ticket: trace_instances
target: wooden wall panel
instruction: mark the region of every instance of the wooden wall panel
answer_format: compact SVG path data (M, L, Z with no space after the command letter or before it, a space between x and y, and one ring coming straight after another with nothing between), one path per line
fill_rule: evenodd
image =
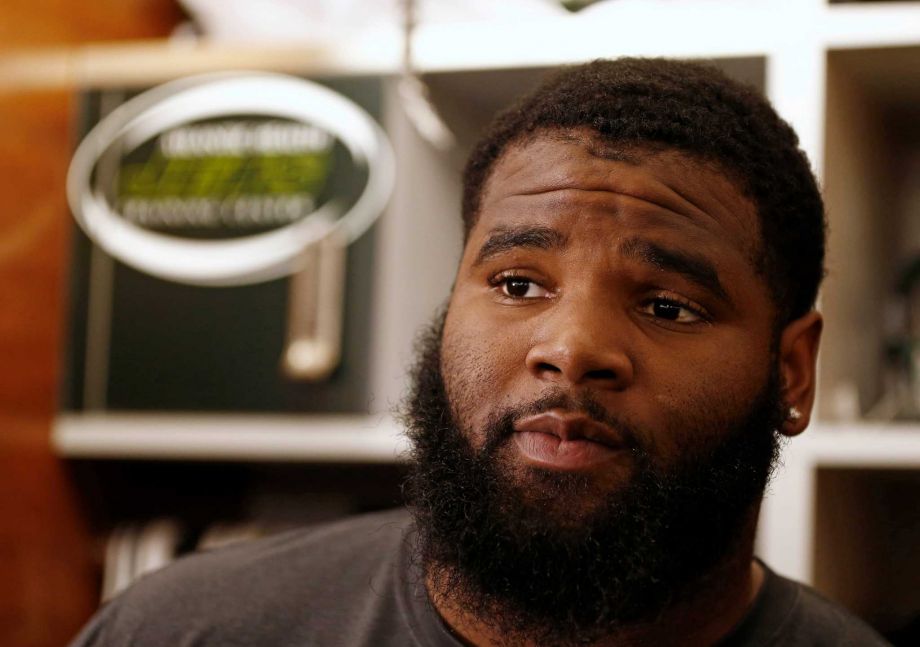
M71 144L70 129L70 96L57 93L0 97L0 139L4 152L0 159L0 301L3 305L0 314L0 412L47 416L52 412L57 384L57 368L60 352L58 345L62 321L62 286L69 219L64 192L64 184Z
M93 540L82 517L79 503L67 477L65 466L50 453L46 442L49 425L48 417L31 417L4 414L0 418L0 473L3 477L0 492L0 560L4 569L3 585L0 589L0 644L17 647L59 647L67 643L94 610L98 599L98 573Z
M91 612L98 595L92 543L63 463L53 455L48 440L59 378L69 217L64 196L64 179L71 147L69 94L0 96L0 141L4 150L0 160L0 390L0 559L6 575L0 594L0 645L50 646L63 644Z
M175 0L98 0L86 1L64 0L4 0L0 5L0 48L23 48L52 47L98 41L151 38L167 35L182 20L183 13Z
M74 145L72 127L73 92L38 93L13 90L0 94L0 343L0 562L3 566L3 582L0 586L0 645L15 647L57 647L67 643L96 607L98 599L98 547L82 509L80 495L69 478L67 463L54 456L48 439L56 405L65 314L68 246L71 224L65 198L64 179ZM4 50L72 46L85 42L166 36L182 17L174 0L97 0L91 3L68 0L4 0L0 5L0 60Z

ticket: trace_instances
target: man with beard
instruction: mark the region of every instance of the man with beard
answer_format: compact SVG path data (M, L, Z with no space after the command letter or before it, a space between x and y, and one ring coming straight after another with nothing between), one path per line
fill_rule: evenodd
M822 322L813 306L823 271L825 227L821 196L794 133L759 95L708 67L677 61L622 59L569 68L499 117L474 150L464 172L464 250L448 306L424 336L404 417L413 448L406 490L409 510L364 517L187 559L142 581L97 615L75 645L864 645L885 644L868 627L806 587L779 577L752 556L758 509L783 436L795 436L808 425L814 395L815 363Z

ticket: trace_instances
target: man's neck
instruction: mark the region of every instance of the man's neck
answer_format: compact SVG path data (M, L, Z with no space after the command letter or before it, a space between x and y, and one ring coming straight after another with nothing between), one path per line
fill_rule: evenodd
M594 643L595 647L680 644L684 647L709 647L728 635L744 618L753 604L765 578L764 570L752 557L753 540L745 542L745 550L739 551L710 574L695 592L680 603L665 610L654 623L644 623L624 627L615 634L603 638ZM425 581L435 607L450 630L465 644L477 647L495 647L509 644L508 636L499 630L499 623L490 618L475 617L454 605L449 591L435 591L433 578L429 576ZM536 645L536 643L522 638L521 645Z

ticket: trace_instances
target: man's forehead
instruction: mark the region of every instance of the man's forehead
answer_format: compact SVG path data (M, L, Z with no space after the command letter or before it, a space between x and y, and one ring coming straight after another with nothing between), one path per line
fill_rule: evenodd
M510 203L529 196L552 202L554 196L568 195L572 192L586 192L577 199L589 201L591 192L615 194L638 200L673 215L675 219L685 218L731 239L755 260L762 246L756 207L744 193L736 180L717 164L680 151L659 146L636 146L605 142L591 132L581 129L538 133L509 147L498 161L484 189L480 205L480 215L500 216Z

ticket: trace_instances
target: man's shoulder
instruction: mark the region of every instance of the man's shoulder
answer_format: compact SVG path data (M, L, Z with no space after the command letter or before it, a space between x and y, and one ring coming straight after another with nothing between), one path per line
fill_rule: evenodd
M346 615L348 605L367 605L369 596L383 597L392 584L401 544L409 539L410 516L403 510L359 516L327 524L290 531L266 538L185 557L166 568L146 576L100 611L74 646L110 644L164 645L166 640L209 635L218 630L230 644L260 644L252 639L264 640L266 631L282 631L295 641L298 631L312 631L311 627L334 621L319 614ZM104 634L118 637L117 644L98 638Z
M812 588L801 583L793 582L799 592L798 612L792 618L802 632L815 637L814 645L854 646L864 647L890 645L881 636L864 621L837 603L828 599Z
M868 647L890 645L883 638L861 619L837 603L828 599L809 586L781 576L767 569L767 580L749 622L745 622L735 640L726 641L726 645L781 645L791 647Z
M169 567L144 579L147 587L155 585L171 588L170 584L177 583L192 590L245 583L249 589L263 585L275 591L282 582L293 580L308 588L328 571L329 576L342 577L339 566L347 564L350 570L361 570L362 565L371 570L387 559L394 556L394 551L405 538L409 523L409 516L403 509L385 512L361 515L329 523L302 528L216 550L193 554L179 560Z

